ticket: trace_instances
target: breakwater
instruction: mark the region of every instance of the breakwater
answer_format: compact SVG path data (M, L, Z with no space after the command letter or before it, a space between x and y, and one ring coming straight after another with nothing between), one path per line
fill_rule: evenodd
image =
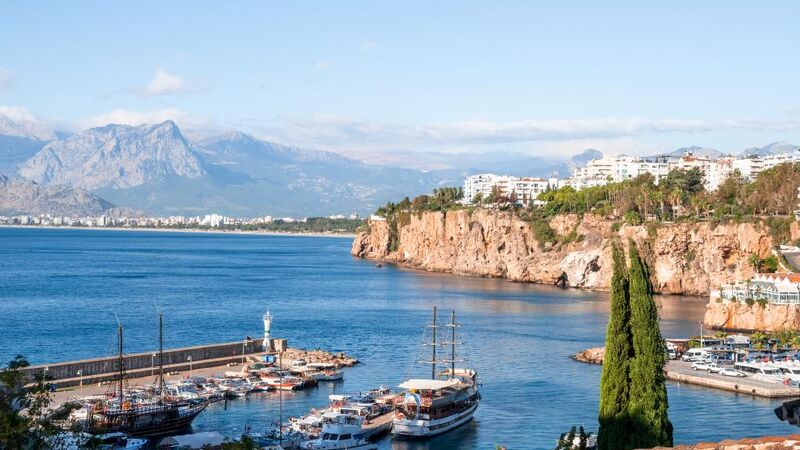
M222 366L264 353L263 341L259 339L248 339L240 341L196 346L164 350L163 355L163 364L166 371L174 371L185 370L191 367L196 368ZM46 373L55 385L60 387L75 386L82 383L87 384L113 380L119 372L119 357L114 355L106 357L31 366L22 370L28 380L32 380L36 374ZM130 354L123 354L123 366L128 377L147 376L157 372L160 363L158 351ZM285 340L272 340L280 343L285 349Z

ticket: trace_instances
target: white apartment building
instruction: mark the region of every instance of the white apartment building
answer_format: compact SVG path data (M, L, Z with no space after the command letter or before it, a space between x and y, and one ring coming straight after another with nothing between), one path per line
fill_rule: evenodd
M464 194L463 203L467 204L471 204L476 196L480 194L484 197L489 197L496 185L502 195L511 198L515 198L517 203L523 205L531 204L542 193L549 189L558 187L558 178L552 178L547 179L531 177L520 177L487 173L469 176L465 179L463 189Z
M609 182L619 182L634 178L645 173L653 174L656 185L673 170L679 169L688 170L698 168L704 175L704 187L709 191L715 191L725 179L737 170L748 180L752 180L762 171L776 166L781 163L800 162L800 152L795 152L757 157L745 158L723 157L714 159L686 154L680 157L658 157L653 160L628 156L608 157L589 161L585 167L576 169L572 178L566 183L576 189L605 185Z

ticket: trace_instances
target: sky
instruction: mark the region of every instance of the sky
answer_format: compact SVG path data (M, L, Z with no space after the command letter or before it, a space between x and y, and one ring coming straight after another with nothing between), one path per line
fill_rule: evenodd
M373 162L389 162L411 166L442 165L464 153L521 154L560 158L593 147L610 154L649 154L695 144L731 152L776 141L800 142L800 36L795 29L800 10L798 2L680 1L672 2L478 1L327 1L277 2L129 1L86 1L8 2L0 15L0 110L30 114L69 132L110 123L151 123L173 118L185 131L199 135L235 128L280 143L335 151Z

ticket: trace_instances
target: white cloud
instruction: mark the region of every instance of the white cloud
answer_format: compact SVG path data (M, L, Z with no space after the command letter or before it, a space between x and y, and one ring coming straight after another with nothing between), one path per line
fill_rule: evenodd
M160 68L156 70L156 71L151 81L145 89L144 91L146 95L156 96L161 95L166 95L187 92L187 86L182 77L168 73L164 69Z
M8 91L13 88L15 81L15 76L14 72L6 68L0 67L0 92Z
M511 122L473 121L442 124L383 124L340 116L319 114L304 118L288 118L270 131L280 133L290 142L304 142L318 146L341 145L383 145L403 148L442 146L491 145L531 142L588 139L602 139L666 134L671 133L700 133L721 130L749 130L754 131L777 130L789 130L799 125L797 120L772 121L744 120L719 120L715 121L666 118L662 119L632 118L616 118L527 120Z
M378 49L379 45L375 42L368 42L370 41L362 43L361 48L362 51L373 51L377 49Z
M318 61L314 64L314 68L317 70L324 70L328 69L330 65L328 61L320 60L322 61Z

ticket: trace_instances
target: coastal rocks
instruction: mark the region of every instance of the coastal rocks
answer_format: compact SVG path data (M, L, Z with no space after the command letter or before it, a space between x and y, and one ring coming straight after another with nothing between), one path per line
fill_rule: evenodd
M764 258L769 255L774 242L767 227L758 223L725 224L697 223L667 223L656 225L629 226L595 215L562 215L551 218L549 225L560 236L555 243L538 242L530 223L510 212L479 208L472 210L464 209L441 212L436 211L399 213L396 218L396 235L387 220L370 220L366 231L359 232L353 243L351 253L357 257L397 263L417 269L475 276L504 278L515 281L607 290L611 280L610 241L617 240L625 246L630 238L637 242L651 269L651 281L656 292L668 294L703 295L724 283L751 277L754 271L747 260L752 253ZM793 223L792 238L800 237L800 229Z
M592 348L579 352L571 358L576 361L585 363L602 365L604 359L605 351L605 347L600 347L596 348Z
M299 349L289 349L285 351L283 356L284 360L289 362L296 361L305 361L306 364L315 363L326 363L333 364L336 368L346 367L350 367L358 364L358 360L348 356L343 353L332 353L317 349L310 351Z
M717 329L752 331L756 330L772 332L787 329L800 329L800 308L794 305L760 304L756 302L749 306L746 302L733 301L711 301L707 306L704 321L706 326Z

